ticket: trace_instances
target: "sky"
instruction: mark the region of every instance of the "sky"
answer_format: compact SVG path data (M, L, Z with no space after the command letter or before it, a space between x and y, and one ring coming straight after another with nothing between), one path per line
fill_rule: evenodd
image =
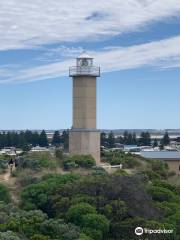
M23 129L64 129L71 128L72 122L72 80L68 75L69 66L75 65L75 58L81 54L84 50L94 58L94 65L101 67L101 76L97 81L97 122L100 129L136 129L150 128L161 129L180 128L180 92L180 0L100 0L96 1L88 0L21 0L0 0L0 129L6 130Z

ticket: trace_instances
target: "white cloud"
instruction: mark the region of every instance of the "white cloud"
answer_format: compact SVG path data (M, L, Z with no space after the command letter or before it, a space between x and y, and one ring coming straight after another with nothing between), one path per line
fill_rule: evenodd
M180 10L180 4L179 0L110 0L106 1L102 0L95 1L89 0L38 0L7 0L9 1L0 0L0 50L18 49L35 47L39 45L72 41L88 40L93 41L96 39L103 37L110 37L124 32L140 30L147 24L152 22L161 20L168 17L179 16Z
M163 68L164 67L179 67L178 63L180 63L180 36L175 36L177 37L172 38L139 45L135 45L130 47L113 47L107 48L98 52L92 52L95 59L95 63L101 66L102 72L109 72L122 70L131 69L142 67L147 65L152 66ZM59 77L68 75L68 67L74 65L74 59L67 60L59 62L44 65L28 69L17 69L17 75L13 76L0 81L0 83L9 83L16 82L14 83L23 82L30 82ZM74 52L74 49L71 50Z

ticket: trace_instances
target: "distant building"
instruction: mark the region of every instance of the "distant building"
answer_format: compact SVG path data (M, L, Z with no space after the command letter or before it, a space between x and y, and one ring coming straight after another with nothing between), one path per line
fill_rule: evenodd
M35 147L34 147L29 151L32 152L49 152L50 151L49 148L37 146Z
M176 174L180 174L180 152L172 151L141 151L140 154L142 157L152 159L162 160L166 162L168 164L170 171L174 171Z

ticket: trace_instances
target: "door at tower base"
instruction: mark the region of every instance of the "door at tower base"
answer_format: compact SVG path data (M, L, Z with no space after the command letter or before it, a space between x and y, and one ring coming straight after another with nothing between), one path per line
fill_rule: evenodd
M100 163L100 132L97 130L93 131L89 131L85 130L86 131L80 130L78 132L77 128L76 130L72 130L70 131L69 142L69 151L70 155L88 155L90 154L95 160L97 165L101 164Z

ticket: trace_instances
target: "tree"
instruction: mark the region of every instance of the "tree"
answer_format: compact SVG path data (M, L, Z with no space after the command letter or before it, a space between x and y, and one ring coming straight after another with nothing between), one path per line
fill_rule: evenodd
M39 138L39 146L43 147L47 147L48 145L48 141L47 136L45 130L43 130L40 135Z
M12 141L11 137L11 133L9 131L6 135L7 148L8 147L12 146L12 142L11 139Z
M71 206L66 215L67 220L73 223L78 226L82 226L84 222L83 217L85 215L90 214L94 214L96 213L96 209L94 207L87 203L81 203Z
M32 135L33 135L31 131L30 130L26 130L24 134L25 141L29 144L33 143L32 142Z
M127 139L127 143L128 145L132 145L133 143L133 137L131 133L128 133Z
M37 131L35 131L34 133L33 131L32 138L32 142L31 143L34 147L38 145L39 143L39 135Z
M157 139L154 139L153 145L154 149L156 147L158 147L158 143Z
M19 142L18 147L22 147L26 145L27 145L26 138L25 140L25 135L23 131L21 131L19 135Z
M64 146L64 150L68 150L69 146L69 131L63 131L62 135L61 136L62 142Z
M101 134L101 146L105 146L104 147L107 145L107 141L106 134L107 133L103 132Z
M124 144L128 144L128 131L124 131L123 137L124 143Z
M56 146L60 144L61 142L61 138L59 132L60 131L55 131L53 136L52 143L52 144Z
M136 133L134 131L133 133L133 137L132 135L133 140L133 144L136 145L137 143Z
M161 141L161 144L164 146L166 146L170 144L170 139L167 131L166 131Z
M108 136L108 140L107 138L109 148L113 148L115 146L115 142L114 133L111 131Z
M103 215L94 213L90 213L83 216L82 226L85 230L85 233L89 234L91 238L92 236L94 240L98 239L97 240L103 239L103 235L107 234L109 230L109 222L107 218Z
M139 143L140 146L146 145L144 146L150 146L151 144L151 137L148 131L146 132L142 132L140 136Z

